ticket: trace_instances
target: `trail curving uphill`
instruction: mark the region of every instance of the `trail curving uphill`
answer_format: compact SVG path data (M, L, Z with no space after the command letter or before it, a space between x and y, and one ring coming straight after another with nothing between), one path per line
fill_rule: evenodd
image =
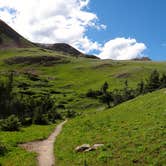
M61 123L57 126L52 134L46 139L42 141L38 141L30 142L23 144L19 145L28 151L32 152L36 152L38 155L37 159L38 161L38 165L41 166L55 166L54 148L54 143L56 139L56 138L60 133L64 124L68 121L66 119L65 121Z

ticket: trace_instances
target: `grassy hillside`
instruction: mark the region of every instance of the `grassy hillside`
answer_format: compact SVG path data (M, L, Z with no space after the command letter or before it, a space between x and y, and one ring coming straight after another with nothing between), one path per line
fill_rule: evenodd
M76 114L78 117L69 120L62 133L59 137L55 145L56 163L60 166L65 166L69 164L72 166L81 165L97 166L114 165L156 165L161 166L166 163L166 143L164 138L166 137L165 128L166 102L166 91L165 89L138 97L108 110L104 104L100 103L100 100L89 98L85 95L89 89L99 90L106 80L109 85L108 91L118 89L122 89L127 79L129 88L134 87L142 80L146 80L152 71L156 69L161 73L166 73L166 62L142 61L150 59L143 58L139 60L125 61L101 60L82 54L70 46L63 43L50 45L44 44L34 44L25 39L0 19L0 81L2 93L1 94L1 112L0 116L1 130L3 130L2 124L9 124L11 120L10 116L15 110L17 125L19 125L19 119L22 125L29 124L28 128L23 125L20 131L14 132L0 131L0 165L7 166L36 166L36 154L27 152L17 146L20 143L46 138L52 131L55 126L54 124L44 126L34 125L34 123L39 124L44 120L48 124L57 122L58 117L61 121L64 117L70 117ZM103 143L104 147L92 152L82 153L77 153L74 151L75 147L86 143L91 144ZM3 148L2 144L7 147L7 152L2 154ZM3 119L9 116L9 122ZM39 98L43 96L47 94L46 98Z
M69 122L64 129L58 140L55 152L57 157L57 163L62 166L72 162L72 166L83 164L85 160L91 165L110 165L110 162L113 163L139 164L145 163L145 165L149 163L163 163L165 154L163 148L164 133L161 129L164 122L164 113L161 111L165 110L166 105L164 104L165 98L164 90L155 93L140 97L132 101L130 101L108 111L100 112L106 107L97 100L86 98L85 94L90 88L95 89L99 89L106 80L110 84L110 89L123 88L125 80L129 80L129 86L134 87L142 79L146 79L152 70L156 69L162 73L166 73L166 62L123 61L102 60L86 58L81 57L77 58L71 57L70 55L35 47L33 48L20 48L0 50L0 79L6 79L5 75L10 71L14 71L14 76L15 92L20 92L32 96L39 96L46 93L50 93L55 99L55 103L60 111L64 111L71 109L77 112L81 112L81 116L74 119ZM52 130L52 126L41 127L35 126L31 126L19 132L0 132L0 140L6 143L11 151L4 156L0 158L0 163L6 166L25 165L35 165L35 155L24 151L17 147L18 143L42 138L49 134ZM76 154L73 148L83 143L104 143L105 147L98 151L85 154ZM26 161L32 161L30 164Z
M122 165L164 165L166 162L166 144L165 140L166 134L166 129L165 131L166 124L165 120L166 116L166 89L164 89L159 91L142 96L130 101L124 103L109 110L101 111L97 110L94 114L90 116L86 114L69 121L64 128L62 134L59 136L55 145L55 149L56 159L57 165L64 166L69 164L73 166L80 165L84 165L86 160L87 165L99 166ZM84 153L77 153L73 150L79 145L88 144L92 145L96 143L103 143L104 147L95 151L88 152Z
M4 75L8 71L15 70L15 75L16 85L20 86L24 83L26 83L26 92L36 95L45 93L49 92L57 98L57 104L61 103L65 101L64 105L66 108L71 107L76 107L76 109L82 109L81 104L89 105L92 101L91 99L89 104L86 98L81 97L89 88L96 89L100 88L102 84L106 81L110 84L110 89L120 88L124 85L124 81L127 79L129 82L129 86L135 86L141 79L145 79L149 74L152 70L156 69L162 72L166 72L166 63L164 62L121 61L104 60L81 58L83 57L75 58L69 56L69 55L42 49L40 48L28 48L24 49L13 49L0 51L0 73ZM39 78L35 81L27 76L29 75ZM55 58L55 60L49 59L48 58L46 62L43 57L51 57ZM25 58L29 56L30 62ZM35 60L34 57L38 57L38 60ZM61 60L56 60L57 57ZM76 106L79 105L79 108Z

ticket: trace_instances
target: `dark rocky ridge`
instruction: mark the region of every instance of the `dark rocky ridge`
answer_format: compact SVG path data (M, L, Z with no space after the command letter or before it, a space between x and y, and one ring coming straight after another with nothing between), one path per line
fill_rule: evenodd
M148 57L139 57L141 58L135 58L131 60L138 61L153 61Z
M38 42L37 46L42 47L42 48L51 50L61 52L65 54L70 54L71 56L78 57L84 57L88 58L99 59L99 58L93 55L88 55L81 52L76 49L68 44L64 43L48 44L39 44Z
M99 58L93 55L87 55L82 53L73 47L65 43L47 44L45 44L33 43L29 41L22 36L13 29L3 21L0 18L0 49L17 48L37 47L41 47L42 48L51 50L64 53L65 54L76 57L84 57L88 58L99 59Z
M1 19L0 22L0 46L1 50L3 48L21 48L32 47L33 45L33 44L24 38L18 33L8 25L4 22Z
M83 56L85 55L73 47L65 43L57 43L55 44L36 44L39 46L43 48L48 49L55 51L66 53L70 54L74 56Z

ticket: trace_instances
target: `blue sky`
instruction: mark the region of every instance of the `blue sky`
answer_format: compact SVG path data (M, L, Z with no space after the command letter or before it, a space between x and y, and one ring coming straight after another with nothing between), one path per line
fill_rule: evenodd
M165 19L166 13L166 0L64 0L49 0L45 1L37 0L0 0L0 18L6 22L22 35L31 41L43 43L53 43L64 42L69 44L86 53L94 54L103 59L115 59L119 60L124 59L130 59L142 56L148 56L154 60L166 60L166 23Z
M98 32L91 30L88 32L88 36L93 39L99 41L104 42L113 38L120 37L124 37L129 38L127 37L135 38L138 42L142 42L146 44L147 48L144 54L150 57L155 60L166 60L166 18L165 20L166 14L166 0L102 0L104 1L98 0L91 0L89 6L90 10L91 10L97 14L99 18L107 27L106 31Z

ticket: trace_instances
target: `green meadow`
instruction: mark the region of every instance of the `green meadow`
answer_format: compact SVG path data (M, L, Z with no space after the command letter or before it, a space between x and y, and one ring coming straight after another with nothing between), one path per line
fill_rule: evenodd
M57 165L61 166L72 165L70 166L81 165L95 166L108 165L164 165L166 156L165 128L166 104L166 89L140 96L134 99L121 104L108 110L105 105L98 100L85 97L86 92L90 89L99 89L106 80L109 84L109 90L123 88L125 80L128 80L129 87L135 87L140 80L146 80L150 73L155 69L162 73L166 73L166 62L140 61L122 61L102 60L80 57L76 58L69 55L34 47L35 48L16 49L0 50L0 68L1 80L5 80L7 72L14 71L14 78L15 92L29 94L35 97L40 95L49 93L55 100L58 110L63 113L67 110L73 110L79 115L74 118L70 119L64 127L62 133L59 135L55 144L55 153ZM36 154L27 152L17 146L20 143L43 139L47 137L55 128L55 124L43 126L35 125L21 128L21 131L15 132L4 132L0 131L0 140L6 145L8 150L4 156L0 156L0 164L4 166L36 166ZM75 147L85 143L91 144L99 143L103 143L104 147L95 151L84 153L75 153Z
M166 129L165 131L166 124L165 120L166 116L166 89L163 89L156 92L145 95L119 105L111 109L100 111L96 109L94 113L90 115L83 115L71 120L66 124L55 145L55 152L57 165L64 166L69 164L73 166L82 165L94 166L127 165L164 165L166 162L166 144L165 140L166 134ZM104 146L99 149L95 151L85 152L81 153L75 152L75 148L79 145L86 144L92 145L97 143L100 144L104 144Z
M41 125L33 125L28 127L24 127L19 131L12 132L0 131L0 143L3 143L7 148L7 153L5 153L5 156L0 156L0 164L3 166L35 166L37 163L36 158L36 154L34 153L30 153L24 150L20 147L18 147L18 143L19 144L36 140L41 140L47 138L54 129L56 125L54 124L52 125L43 126Z

